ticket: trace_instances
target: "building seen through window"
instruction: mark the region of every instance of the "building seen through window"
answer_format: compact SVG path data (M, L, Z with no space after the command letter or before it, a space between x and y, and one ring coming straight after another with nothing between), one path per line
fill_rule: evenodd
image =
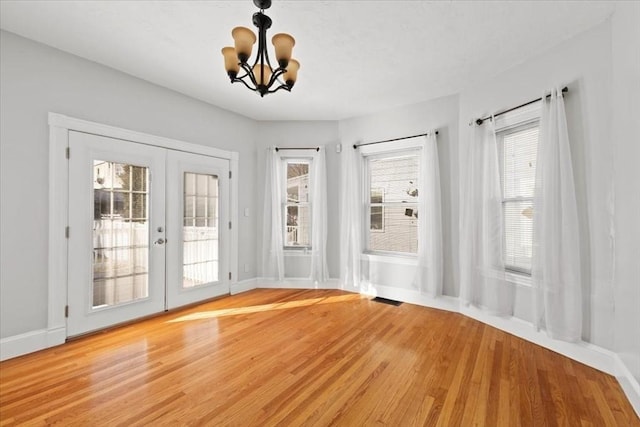
M367 158L367 170L369 194L367 207L369 220L368 251L395 252L413 254L417 254L418 242L418 192L417 183L419 171L419 157L416 150L403 153L395 153L387 155Z
M310 160L290 160L285 160L286 168L286 203L284 204L286 225L284 240L284 247L311 247L311 241L310 179Z

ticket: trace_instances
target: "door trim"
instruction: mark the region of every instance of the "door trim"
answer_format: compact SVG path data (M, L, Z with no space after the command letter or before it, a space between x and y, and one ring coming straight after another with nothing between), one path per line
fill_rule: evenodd
M49 130L49 204L48 259L48 308L47 331L64 331L64 337L67 337L65 310L67 303L68 271L68 240L65 236L65 231L68 224L69 197L68 190L69 179L67 153L69 145L69 131L78 131L173 150L205 155L229 160L229 166L232 176L229 187L229 217L234 225L231 229L229 247L229 270L233 277L229 282L230 286L238 281L238 175L239 153L125 129L84 120L50 112L48 116ZM62 334L57 332L56 336L61 340ZM52 345L62 344L56 340Z

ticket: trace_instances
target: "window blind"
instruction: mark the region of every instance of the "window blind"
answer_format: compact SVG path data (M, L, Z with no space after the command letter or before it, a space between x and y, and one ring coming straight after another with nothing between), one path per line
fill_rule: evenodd
M533 221L533 200L535 185L535 173L539 131L539 121L534 121L521 126L502 131L497 134L501 153L501 177L503 193L504 235L505 265L507 269L530 274L531 268Z

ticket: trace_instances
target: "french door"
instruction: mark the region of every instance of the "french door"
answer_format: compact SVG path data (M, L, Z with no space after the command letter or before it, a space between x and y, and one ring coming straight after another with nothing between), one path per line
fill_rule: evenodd
M228 160L169 150L167 165L167 208L166 215L168 224L166 252L168 260L167 267L167 308L173 308L229 293L228 268L228 251L221 250L229 240L228 212L229 188L228 182L229 170Z
M212 297L229 293L228 265L228 222L228 160L186 153L92 134L70 131L69 191L68 304L67 335L74 336Z

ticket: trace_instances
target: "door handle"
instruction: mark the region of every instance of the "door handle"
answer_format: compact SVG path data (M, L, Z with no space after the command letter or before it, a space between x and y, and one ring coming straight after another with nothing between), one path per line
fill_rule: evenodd
M166 241L166 240L162 238L157 239L154 243L154 245L161 245L167 242Z

